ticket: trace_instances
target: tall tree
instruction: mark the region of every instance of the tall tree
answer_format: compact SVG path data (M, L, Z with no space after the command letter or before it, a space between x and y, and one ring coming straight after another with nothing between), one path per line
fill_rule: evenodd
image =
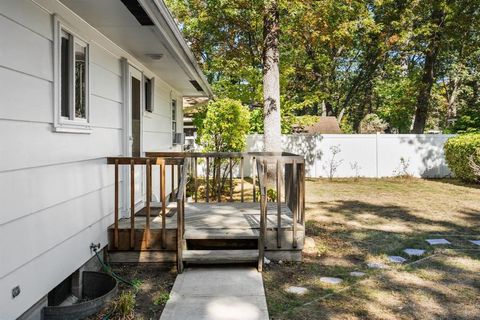
M265 3L263 21L264 21L263 32L263 87L264 109L264 150L268 152L281 152L281 123L280 100L280 83L279 60L279 9L277 0L266 0Z
M434 0L432 5L431 20L432 25L425 53L422 79L419 84L416 107L414 122L412 132L419 134L423 133L426 125L430 103L432 87L435 79L435 70L441 43L441 33L444 22L445 13L441 1Z

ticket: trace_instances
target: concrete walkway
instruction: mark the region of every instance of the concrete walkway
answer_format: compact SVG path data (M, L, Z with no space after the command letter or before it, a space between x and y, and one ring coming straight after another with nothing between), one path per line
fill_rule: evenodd
M232 267L219 267L188 268L176 278L170 297L161 316L160 320L268 320L268 312L263 284L262 275L255 268L247 267Z

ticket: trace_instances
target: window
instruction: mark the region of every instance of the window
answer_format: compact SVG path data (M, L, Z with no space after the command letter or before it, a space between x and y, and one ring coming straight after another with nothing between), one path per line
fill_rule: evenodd
M172 100L171 104L172 108L172 144L176 144L176 137L177 127L177 104L176 100Z
M145 76L144 85L144 89L145 107L145 111L149 112L153 112L153 78L146 78Z
M56 95L55 120L54 126L56 131L63 132L90 132L88 101L89 96L88 47L88 43L82 40L70 31L55 17L55 52L54 56L55 70L55 76L54 83Z

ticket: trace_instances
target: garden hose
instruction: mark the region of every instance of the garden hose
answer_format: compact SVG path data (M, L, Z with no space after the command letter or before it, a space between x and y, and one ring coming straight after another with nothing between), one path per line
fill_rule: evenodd
M98 252L96 248L92 250L94 251L96 256L105 272L109 274L113 277L119 281L123 282L123 283L132 287L135 288L135 285L132 283L124 279L111 270L111 267L105 264L98 254Z

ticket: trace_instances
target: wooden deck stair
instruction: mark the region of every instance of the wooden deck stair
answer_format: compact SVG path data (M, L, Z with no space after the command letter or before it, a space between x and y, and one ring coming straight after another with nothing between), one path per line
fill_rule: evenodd
M203 264L221 264L240 263L257 262L259 253L257 248L250 250L188 250L184 251L183 256L183 261L188 263Z
M259 234L258 230L253 229L209 228L207 229L187 229L185 232L185 245L182 257L183 261L187 263L200 264L229 264L257 262L259 257L258 242Z

